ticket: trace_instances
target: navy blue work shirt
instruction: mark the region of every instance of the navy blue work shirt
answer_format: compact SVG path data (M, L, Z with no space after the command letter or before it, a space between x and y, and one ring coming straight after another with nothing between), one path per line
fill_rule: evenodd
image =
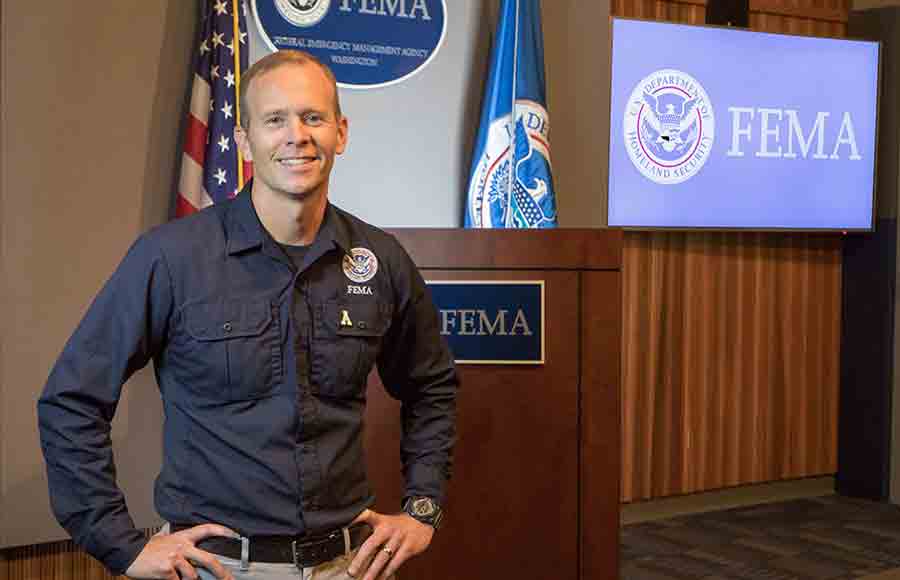
M316 533L345 525L374 501L366 476L361 435L366 379L374 362L389 394L402 402L401 460L406 482L405 495L427 496L443 502L455 438L457 374L445 341L440 337L437 314L419 272L395 238L331 205L301 267L297 270L262 226L253 207L248 187L235 198L141 235L97 297L58 359L38 404L39 425L54 514L78 544L117 574L125 572L148 541L135 527L115 478L109 430L124 381L152 359L165 410L163 464L155 485L155 508L167 521L190 524L220 522L246 536Z

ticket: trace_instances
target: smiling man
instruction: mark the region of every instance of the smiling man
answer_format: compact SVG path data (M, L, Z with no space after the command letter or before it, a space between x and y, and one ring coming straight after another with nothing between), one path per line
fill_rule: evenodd
M393 237L328 203L329 174L348 141L348 122L341 111L332 71L304 52L282 51L264 57L246 72L241 89L242 121L234 136L245 158L254 162L254 178L237 197L142 235L99 294L56 363L37 408L54 512L76 542L114 571L136 578L301 578L389 578L406 560L426 550L440 522L455 438L457 376L423 280L410 259ZM136 529L117 485L108 433L124 381L153 359L165 410L163 467L156 481L155 505L169 524L149 541ZM376 514L366 475L362 435L366 377L375 364L388 392L402 403L401 461L406 483L403 512Z

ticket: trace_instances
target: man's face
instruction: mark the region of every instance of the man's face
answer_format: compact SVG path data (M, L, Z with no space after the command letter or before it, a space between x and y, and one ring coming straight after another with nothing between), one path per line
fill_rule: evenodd
M284 195L305 200L320 196L327 197L329 177L336 154L342 154L346 144L348 126L345 118L338 119L334 107L333 87L321 69L313 63L301 65L291 63L280 66L253 79L247 95L248 111L241 112L248 116L249 128L236 128L235 138L245 159L254 162L254 193Z

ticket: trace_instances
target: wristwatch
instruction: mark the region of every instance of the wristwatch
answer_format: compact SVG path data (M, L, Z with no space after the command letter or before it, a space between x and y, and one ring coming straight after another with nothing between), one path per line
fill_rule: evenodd
M413 496L406 499L403 505L403 510L414 519L431 526L436 530L439 528L443 519L443 511L439 504L429 497L419 496Z

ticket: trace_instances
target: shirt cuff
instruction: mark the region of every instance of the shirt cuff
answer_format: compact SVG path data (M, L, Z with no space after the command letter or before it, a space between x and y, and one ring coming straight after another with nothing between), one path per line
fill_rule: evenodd
M98 534L93 546L86 547L87 551L96 558L114 575L123 575L139 555L149 541L142 531L132 528L128 530L113 530L108 528Z
M408 467L406 474L406 489L403 497L422 496L431 498L443 507L446 503L446 486L448 478L443 468L438 466L423 464L413 464Z

